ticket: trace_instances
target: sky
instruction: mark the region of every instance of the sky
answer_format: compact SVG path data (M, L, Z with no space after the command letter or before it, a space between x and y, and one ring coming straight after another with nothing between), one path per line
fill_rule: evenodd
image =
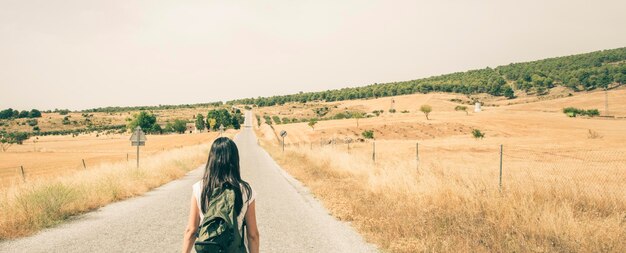
M362 0L281 0L259 1L224 0L147 0L143 1L121 0L94 1L90 0L0 0L0 108L29 109L86 109L95 107L201 103L253 97L291 94L414 79L455 72L626 46L626 20L624 16L626 1L532 0L519 1L499 0L376 1Z

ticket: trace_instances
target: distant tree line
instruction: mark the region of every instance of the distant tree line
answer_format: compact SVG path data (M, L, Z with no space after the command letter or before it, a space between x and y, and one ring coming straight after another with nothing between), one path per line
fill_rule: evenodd
M83 110L80 112L105 112L109 113L118 112L139 111L150 110L161 110L176 109L187 108L210 107L218 107L224 104L222 102L213 102L209 103L188 104L174 105L169 105L147 106L121 107L106 107L96 108Z
M368 85L363 87L347 88L317 92L302 92L297 94L278 96L241 99L227 102L227 104L241 104L261 106L281 105L290 102L299 102L324 101L329 102L345 100L383 97L418 93L441 92L450 92L466 94L486 93L496 96L514 97L514 89L521 90L530 93L544 94L548 89L558 85L567 87L576 91L591 90L598 88L607 88L612 82L621 85L626 83L626 48L619 48L576 55L546 59L531 62L511 64L494 68L488 68L448 74L421 79L407 81Z
M10 108L0 111L0 119L8 119L29 118L38 118L42 117L42 115L40 111L36 109L33 109L29 111L24 110L22 111L14 110L11 108Z

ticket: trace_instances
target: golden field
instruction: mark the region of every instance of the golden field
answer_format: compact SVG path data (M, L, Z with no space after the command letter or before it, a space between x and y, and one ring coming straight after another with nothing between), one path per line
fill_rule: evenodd
M385 110L382 116L360 119L358 128L355 119L320 121L313 130L305 123L268 126L263 124L257 130L261 142L282 167L309 187L336 217L349 221L370 241L391 252L626 252L626 123L625 119L589 118L570 118L561 112L562 108L570 106L586 109L598 108L604 114L604 92L589 92L546 99L523 98L506 101L492 101L479 113L454 111L454 98L463 99L464 95L446 94L420 94L396 97L394 107L399 112L392 114L387 112L392 98L325 103L310 106L327 106L334 108L331 113L344 110L360 111ZM610 115L626 117L626 88L609 91ZM285 105L259 109L256 114L303 115L312 110L304 105ZM377 160L372 162L373 140L347 144L346 138L357 140L363 130L374 130ZM288 131L286 153L280 151L276 134L282 130ZM428 121L418 109L421 104L429 104L434 108ZM471 129L479 129L486 134L484 139L473 139ZM503 145L501 191L499 187L500 145ZM419 165L416 156L416 143L419 143Z
M192 135L148 136L147 149L157 150L158 152L142 156L139 169L134 162L119 161L102 162L80 170L62 166L62 161L56 169L60 173L42 173L47 176L33 177L27 176L26 182L18 181L6 187L0 188L0 240L26 236L44 228L50 227L60 223L72 216L93 210L112 202L143 194L152 189L182 176L206 162L211 143L218 135L214 133ZM61 148L94 148L115 148L118 141L106 142L100 146L88 137L83 135L84 140L69 140L54 144ZM229 130L225 135L231 137L237 132ZM164 150L158 151L161 146Z
M0 187L5 187L22 180L20 172L20 166L24 167L27 180L45 177L53 177L75 172L84 169L82 161L84 158L86 167L90 169L103 162L110 162L127 161L131 164L136 164L136 147L132 147L129 140L130 134L101 135L96 138L96 134L73 136L52 136L32 137L21 145L13 145L5 152L0 152ZM205 133L158 135L147 135L146 146L140 147L140 158L166 151L172 149L210 142L219 134L214 132Z

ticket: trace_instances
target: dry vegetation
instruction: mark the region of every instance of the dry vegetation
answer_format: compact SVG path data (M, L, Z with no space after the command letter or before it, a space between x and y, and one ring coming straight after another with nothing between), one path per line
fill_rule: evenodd
M136 158L136 148L130 145L130 134L118 135L106 135L97 137L93 134L74 137L68 136L48 136L28 139L23 145L14 145L6 152L0 152L0 187L5 187L22 180L20 174L20 166L24 166L27 180L38 178L53 177L70 174L84 169L82 162L84 158L88 170L103 162L112 162L127 161L127 156L132 165ZM141 148L141 156L153 155L170 149L210 142L214 139L217 133L210 133L155 135L148 135L147 145Z
M362 119L357 129L355 119L322 121L313 130L303 123L270 126L262 125L257 131L263 145L285 170L307 185L339 219L350 221L370 241L392 252L626 252L626 196L624 189L626 162L626 120L568 118L559 111L566 106L590 107L603 109L603 92L594 92L586 94L528 103L514 100L496 107L486 107L483 113L454 112L455 103L450 102L450 94L411 95L395 98L397 110L411 110L406 114L386 114L381 117ZM347 101L337 107L360 107L365 111L380 109L389 104L390 98L371 100ZM344 144L345 137L357 138L363 130L374 130L376 141L376 163L372 162L372 142ZM612 91L613 115L626 115L626 89ZM503 189L499 190L499 144L504 144ZM286 152L281 154L275 132L288 131ZM433 105L430 122L417 110L422 103ZM486 139L476 140L470 135L471 129L479 129L486 133ZM417 170L415 143L420 142L420 161ZM285 107L261 108L268 112L286 112ZM590 129L603 138L589 138Z
M123 161L99 164L87 170L74 171L57 177L44 177L28 180L24 183L18 183L0 189L0 240L14 238L29 235L43 228L50 227L62 222L71 216L93 210L112 202L139 195L163 184L180 177L205 162L211 141L205 140L200 144L188 144L184 147L170 149L142 158L140 168L136 168L135 163ZM212 141L217 135L209 135ZM226 135L232 137L234 130Z

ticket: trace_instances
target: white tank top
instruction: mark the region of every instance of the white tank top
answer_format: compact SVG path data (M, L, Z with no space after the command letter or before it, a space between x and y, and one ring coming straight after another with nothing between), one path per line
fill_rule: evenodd
M246 192L242 190L242 198L244 202L240 213L237 218L239 226L239 231L241 235L242 231L243 221L249 205L255 200L256 196L256 192L251 188L251 198L246 203L247 197ZM202 183L202 179L192 186L193 191L193 195L196 199L199 211L200 223L204 217L201 207L201 203Z

